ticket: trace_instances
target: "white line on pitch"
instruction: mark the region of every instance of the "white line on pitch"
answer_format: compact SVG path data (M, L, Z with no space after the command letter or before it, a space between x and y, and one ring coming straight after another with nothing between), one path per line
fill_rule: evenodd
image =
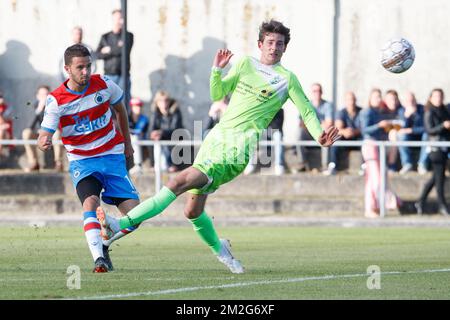
M227 284L210 286L202 286L178 288L155 291L140 292L121 294L97 296L73 298L75 299L86 300L119 299L124 298L129 298L143 296L150 296L171 294L196 291L205 290L225 288L247 287L250 286L265 285L287 283L292 283L309 281L320 280L327 280L347 278L366 277L370 276L372 274L364 273L358 274L331 275L308 277L297 278L293 278L274 280L252 281ZM401 271L381 272L380 275L393 275L416 274L429 273L450 272L450 269L432 269L428 270L408 271Z

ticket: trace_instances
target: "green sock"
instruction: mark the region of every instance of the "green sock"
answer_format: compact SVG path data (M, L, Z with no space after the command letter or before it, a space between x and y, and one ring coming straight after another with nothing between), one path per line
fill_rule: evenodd
M221 244L213 225L211 218L207 215L204 210L199 217L190 220L193 225L194 230L195 230L203 241L210 247L214 254L218 254L221 248Z
M165 209L176 199L176 195L172 191L166 187L164 187L152 197L146 200L128 212L126 216L122 217L119 221L121 229L129 228L157 215Z

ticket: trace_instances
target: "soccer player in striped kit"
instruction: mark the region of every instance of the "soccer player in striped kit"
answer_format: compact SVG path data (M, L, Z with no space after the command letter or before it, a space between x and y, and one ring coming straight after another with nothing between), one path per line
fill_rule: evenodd
M65 70L70 77L47 97L45 111L38 139L38 146L43 151L49 150L52 146L52 136L56 129L60 129L63 143L66 149L69 162L69 171L75 188L83 207L84 215L84 229L89 248L95 263L94 272L111 272L113 268L109 255L108 249L112 242L135 230L137 226L122 229L113 237L108 240L103 240L101 236L101 228L96 215L96 209L100 204L100 195L104 202L116 206L123 215L139 204L139 198L138 193L130 179L126 167L126 157L132 157L133 151L130 138L127 112L122 102L123 92L114 82L103 76L97 75L91 75L91 63L92 59L88 49L82 45L77 44L67 48L64 55ZM118 128L114 126L112 109L116 116Z

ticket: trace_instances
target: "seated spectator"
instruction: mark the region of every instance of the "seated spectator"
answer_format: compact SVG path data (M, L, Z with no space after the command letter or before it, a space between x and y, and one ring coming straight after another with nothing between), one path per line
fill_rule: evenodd
M356 95L351 91L346 93L345 98L345 108L341 109L337 114L335 122L335 126L339 129L339 134L343 137L339 140L344 141L362 140L361 127L359 116L360 112L363 109L356 105ZM360 150L360 147L344 147L330 146L330 161L328 165L328 169L323 173L326 175L334 175L337 170L337 165L343 153L352 150Z
M388 120L384 111L384 106L381 95L381 90L373 88L370 94L368 107L360 112L361 131L365 142L362 148L362 152L365 163L365 216L369 218L374 218L379 217L380 204L379 203L380 184L381 178L379 152L377 146L373 144L373 141L380 140L388 140L388 132L393 126L392 120ZM391 191L386 181L385 198L385 204L388 209L397 209L402 205L402 201Z
M22 138L25 140L34 140L38 137L40 128L44 115L44 111L46 100L51 88L47 86L43 85L43 86L38 87L36 94L36 100L33 105L34 109L34 116L29 126L22 131ZM24 145L27 157L28 164L29 166L24 170L27 172L39 171L40 167L37 152L37 145ZM61 139L61 135L58 129L53 136L53 146L55 166L54 169L59 172L63 172L62 153L62 145L55 142Z
M132 98L130 102L131 112L129 116L130 135L134 152L133 157L134 163L134 167L130 169L130 174L137 174L142 173L142 164L143 162L142 147L136 143L140 140L145 140L147 136L149 124L149 118L145 115L143 113L142 109L143 105L142 101L138 98Z
M5 100L3 94L0 90L0 140L3 140L12 139L13 135L13 124L12 120L10 116L11 114L11 110ZM0 144L0 157L6 155L7 150L4 145Z
M318 83L314 83L311 88L311 103L314 107L323 129L326 130L332 126L334 121L333 110L333 104L327 101L322 98L322 86ZM299 153L298 151L297 153L300 159L299 170L303 172L306 168L307 147L301 145ZM313 139L306 128L306 127L301 120L300 125L300 141L312 141ZM322 164L329 162L323 157L327 157L326 152L322 152ZM325 148L326 149L322 149L326 151L329 149Z
M384 99L385 108L381 110L383 110L383 115L384 119L389 120L392 126L387 128L388 132L388 139L391 141L395 141L397 133L397 131L401 128L403 124L400 118L400 114L402 113L404 109L400 103L397 91L391 89L386 92ZM387 148L387 152L388 160L387 164L389 172L397 172L398 147L393 146Z
M168 93L164 91L158 91L155 95L152 108L152 112L149 129L150 133L150 139L155 141L166 140L171 140L173 131L183 128L182 121L182 114L178 107L178 103L170 97ZM170 172L175 172L179 170L173 163L171 155L172 146L162 146L163 159L165 160L165 164L163 164L163 170L167 170Z
M409 92L406 96L404 108L400 109L400 119L403 125L402 128L397 131L396 140L403 141L426 141L427 137L424 126L424 106L420 104L417 104L416 99L413 93ZM400 146L399 150L402 167L399 174L405 174L413 169L412 147ZM417 167L420 174L425 174L427 171L427 158L426 147L422 147L420 150L420 154Z
M203 123L202 132L203 132L203 136L202 138L204 139L211 129L219 122L221 117L225 111L228 105L229 101L229 97L225 96L222 100L216 101L211 104L208 114L206 118Z
M262 135L262 140L272 141L276 141L281 142L283 137L284 109L283 111L282 107L276 114L269 125L267 130L264 131ZM275 164L274 169L275 175L280 175L284 174L285 170L284 145L280 145L280 149L274 149L277 147L272 147L268 146L263 149L268 151L264 154L270 158L271 154L270 150L275 150L275 155L274 160ZM251 156L248 164L244 172L245 175L251 174L256 170L257 158L258 151L254 151L256 152Z

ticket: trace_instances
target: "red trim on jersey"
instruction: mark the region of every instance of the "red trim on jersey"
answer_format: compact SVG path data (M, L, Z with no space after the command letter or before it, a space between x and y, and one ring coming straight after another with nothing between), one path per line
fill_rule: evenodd
M100 223L96 222L91 222L84 225L84 230L85 232L90 230L93 229L101 229L101 227Z
M94 73L91 77L89 81L89 86L86 91L83 95L78 95L71 93L67 91L68 87L67 88L68 79L56 89L50 93L53 97L54 96L58 104L59 105L63 105L69 103L73 101L107 88L106 82L102 79L100 75Z
M89 117L89 120L92 121L104 115L108 111L109 107L109 101L107 101L95 107L70 115L62 116L60 118L60 123L62 127L63 127L76 124L76 121L74 120L74 116L81 118Z
M124 142L124 139L122 135L116 130L116 134L113 139L112 139L106 143L101 146L98 147L90 150L83 150L75 149L69 152L71 153L84 156L93 156L107 151L111 149L116 146L116 145Z
M82 96L76 95L75 95L67 91L67 87L66 85L68 81L67 79L63 84L53 91L50 94L55 98L58 105L62 105L67 104L80 98Z
M79 135L64 137L62 137L62 141L64 145L73 145L73 146L86 144L94 141L107 135L112 129L113 131L113 122L111 118L110 121L107 126L101 129L99 129L88 134L83 135Z
M96 74L94 75L92 75L90 80L90 84L85 94L83 95L86 96L95 93L104 89L107 89L107 85L105 81L102 79L100 75Z

